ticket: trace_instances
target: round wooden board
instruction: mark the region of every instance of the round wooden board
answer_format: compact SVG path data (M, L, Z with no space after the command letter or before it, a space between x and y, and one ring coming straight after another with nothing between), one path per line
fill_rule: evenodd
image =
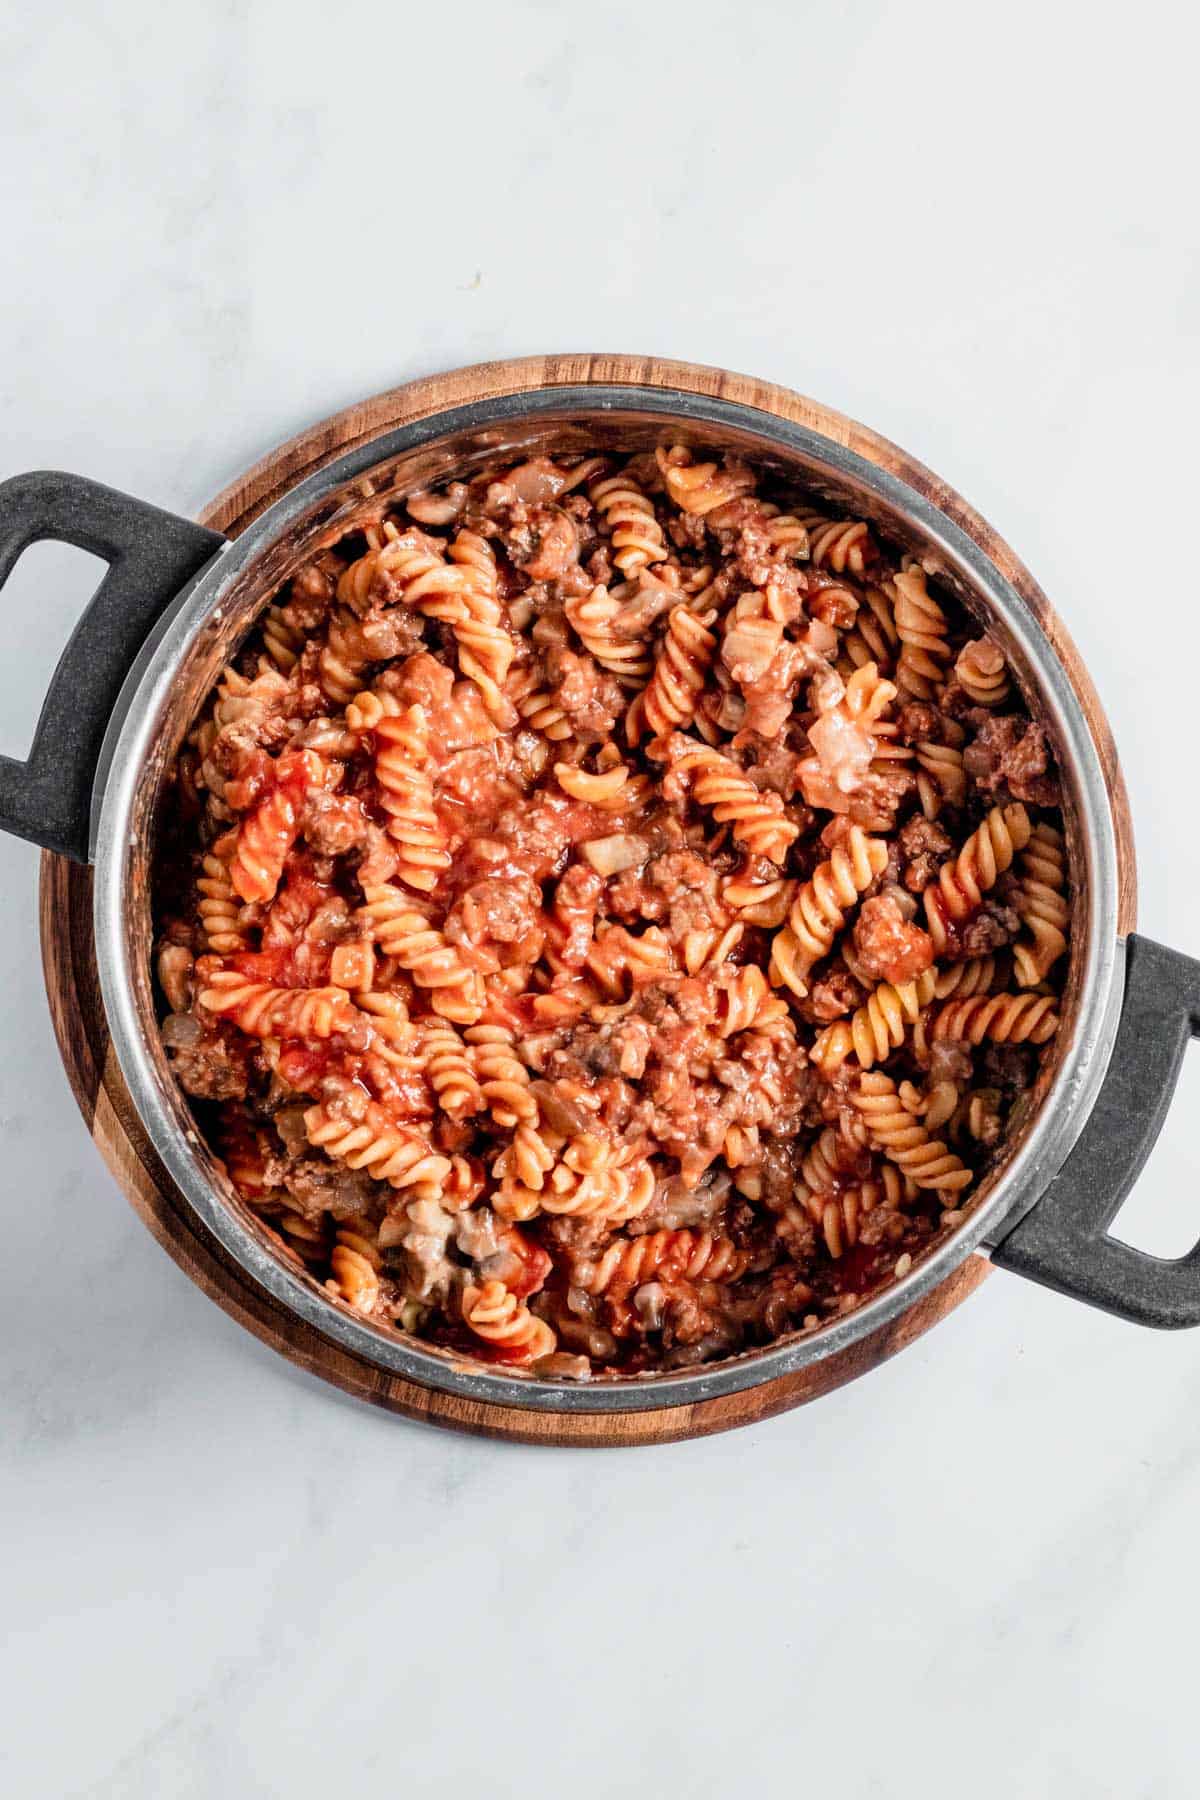
M991 1272L985 1258L972 1255L951 1277L894 1323L815 1366L730 1396L656 1411L602 1415L545 1414L458 1399L386 1374L329 1343L257 1289L186 1208L141 1125L111 1048L100 996L93 946L91 871L46 853L41 866L40 917L44 971L54 1028L75 1097L101 1153L145 1223L189 1277L238 1321L290 1360L356 1396L403 1415L472 1433L540 1444L631 1446L701 1436L765 1418L828 1393L898 1352L961 1303ZM1118 838L1121 932L1132 929L1135 918L1135 868L1129 808L1110 730L1086 670L1049 602L1007 545L955 492L887 440L819 404L783 388L720 370L651 358L582 354L529 358L481 365L419 380L348 408L277 449L223 491L200 516L203 523L234 537L291 486L336 456L404 422L479 398L559 385L598 382L645 385L717 395L808 425L893 473L926 496L973 537L1034 609L1076 683L1106 772Z

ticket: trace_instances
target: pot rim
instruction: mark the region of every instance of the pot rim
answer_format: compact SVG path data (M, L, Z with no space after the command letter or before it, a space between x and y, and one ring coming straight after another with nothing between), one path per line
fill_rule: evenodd
M1115 829L1100 757L1068 674L1031 609L969 534L903 480L823 434L757 407L680 389L591 382L538 388L436 411L361 443L307 477L268 508L185 589L130 674L109 729L96 789L94 927L101 990L114 1050L141 1121L187 1204L251 1280L324 1338L392 1375L467 1399L532 1411L600 1414L675 1408L746 1390L832 1356L907 1312L970 1255L1031 1208L1059 1169L1083 1128L1107 1068L1119 1014L1122 978ZM633 415L752 434L771 452L856 487L914 527L1004 626L1035 675L1042 710L1053 730L1060 763L1074 778L1089 899L1080 991L1072 1038L1018 1148L965 1219L910 1270L850 1312L814 1329L700 1368L642 1376L601 1377L579 1384L507 1373L372 1326L350 1313L285 1264L231 1206L197 1160L198 1131L176 1123L146 1048L127 926L130 861L137 847L131 823L150 745L198 634L254 562L323 498L392 459L463 432L598 414L610 419Z

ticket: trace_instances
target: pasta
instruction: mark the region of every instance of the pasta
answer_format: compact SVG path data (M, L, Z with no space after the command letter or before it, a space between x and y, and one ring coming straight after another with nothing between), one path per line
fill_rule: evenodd
M988 994L1005 985L1008 971L1006 958L995 955L984 955L950 965L935 972L934 997L939 1000L955 997L966 998L976 994Z
M470 1286L465 1289L462 1306L463 1317L470 1330L498 1352L496 1360L534 1361L553 1350L555 1339L551 1327L535 1316L499 1281L492 1279L479 1288Z
M480 1086L480 1094L498 1124L505 1126L536 1123L538 1112L536 1101L530 1091L530 1074L516 1053L513 1032L501 1026L477 1025L466 1032L466 1041L471 1046L474 1075Z
M781 1236L794 1241L799 1234L800 1208L804 1209L810 1221L818 1230L828 1255L836 1261L859 1242L861 1220L880 1206L886 1207L894 1219L911 1192L916 1193L915 1184L907 1184L893 1164L883 1164L878 1178L868 1178L855 1185L822 1190L797 1187L795 1198L784 1210L776 1226Z
M670 765L673 775L693 774L693 794L699 806L711 808L718 823L729 823L734 840L755 855L780 864L799 832L797 824L786 818L778 796L761 793L750 778L734 763L708 747L689 746L680 754L671 756Z
M937 953L941 954L950 942L956 926L961 926L978 911L985 893L994 886L997 877L1011 866L1014 855L1029 841L1031 826L1024 805L994 806L954 860L943 865L937 880L924 890L924 901L929 933Z
M1002 1043L1045 1042L1057 1031L1059 1017L1055 1000L1050 996L1025 993L982 996L945 1002L932 1011L927 1028L929 1041L949 1039L978 1044L986 1038Z
M226 1018L242 1032L252 1037L327 1038L353 1029L355 1010L345 993L337 988L294 990L247 978L234 969L215 967L202 958L196 969L203 984L198 995L199 1003L216 1018Z
M460 671L477 684L490 710L503 716L501 686L511 666L517 646L502 624L502 610L498 596L498 579L494 554L488 541L472 531L460 531L450 547L450 558L469 575L469 584L462 594L466 616L453 621Z
M431 991L431 1006L444 1017L465 1024L475 1023L483 1008L482 982L477 972L466 966L460 953L423 914L411 908L398 890L386 885L364 888L366 904L359 910L363 923L385 956L394 960L400 968L411 973L417 985Z
M889 674L893 671L899 642L892 600L884 590L869 583L858 605L853 626L842 635L841 651L851 670L870 662L874 662L882 673Z
M793 900L785 927L772 940L770 969L772 982L789 987L801 999L808 992L805 978L815 963L828 954L844 923L846 911L882 872L887 864L887 845L880 840L868 838L858 826L851 826L845 847L839 846L828 860L821 863Z
M676 446L667 451L658 451L657 460L670 499L686 514L702 517L728 505L740 497L753 491L755 484L753 474L743 465L727 458L721 465L715 462L696 463L687 449Z
M999 644L988 636L970 641L960 650L955 662L955 674L963 690L976 704L991 708L1003 705L1011 690L1004 653Z
M244 902L266 902L274 897L288 854L300 830L300 810L303 785L319 768L318 760L309 753L298 758L280 758L274 770L275 784L246 816L237 831L228 870L233 889Z
M537 685L537 676L532 670L520 677L507 695L515 705L520 718L547 740L562 741L572 736L571 724L564 710L555 701L552 695Z
M952 1192L970 1185L971 1171L943 1142L932 1140L928 1128L903 1106L892 1078L885 1073L874 1071L862 1076L858 1088L852 1093L852 1101L865 1123L873 1144L903 1173L919 1187Z
M894 577L894 622L901 644L896 670L897 686L918 699L930 699L944 677L941 665L953 655L947 639L947 622L945 613L935 598L929 594L924 571L917 565L911 564Z
M374 726L375 774L382 810L387 816L386 830L397 846L397 873L408 886L429 893L450 863L444 835L434 808L432 782L425 766L429 751L427 718L420 706L411 706L398 715L380 717Z
M1070 914L1066 898L1066 855L1062 834L1044 821L1034 827L1019 861L1021 892L1016 905L1026 930L1014 947L1013 955L1018 985L1030 988L1045 980L1051 968L1067 948Z
M666 542L652 504L628 475L607 477L592 484L588 494L604 528L611 537L614 566L627 576L632 576L643 568L662 561L666 554Z
M451 1168L447 1158L434 1154L420 1133L394 1124L384 1108L369 1103L360 1119L346 1119L335 1114L323 1104L311 1108L303 1115L309 1143L346 1163L352 1169L368 1169L374 1178L397 1188L416 1188L435 1198Z
M874 550L868 526L862 521L837 521L817 520L811 526L809 532L809 549L812 563L815 568L827 567L839 575L847 572L859 576L863 575L874 558Z
M899 985L881 982L848 1022L832 1024L819 1034L810 1051L812 1060L823 1072L830 1073L854 1056L862 1069L869 1069L903 1044L909 1027L919 1019L935 992L936 972L931 968L913 981Z
M1000 648L912 558L898 557L866 519L844 517L742 459L667 441L636 455L535 456L405 498L366 495L353 528L323 545L272 594L181 749L154 877L165 1052L244 1207L305 1278L374 1330L409 1332L474 1360L561 1381L685 1367L744 1351L839 1316L906 1269L960 1219L1054 1044L1074 899L1050 745L1024 706Z
M197 903L197 913L206 948L221 955L250 948L249 937L239 921L241 899L235 892L228 861L237 838L231 833L216 842L212 851L203 858L202 873L197 880L197 890L202 897Z
M439 1107L451 1118L460 1119L479 1112L485 1103L486 1093L480 1083L468 1049L451 1024L445 1019L436 1017L422 1022L418 1051L421 1063L426 1070Z
M360 1232L344 1229L338 1231L336 1242L330 1254L330 1279L325 1285L356 1311L367 1317L372 1313L379 1299L382 1259L374 1242Z
M728 1237L714 1238L710 1231L666 1230L614 1241L599 1258L582 1272L581 1285L592 1295L604 1294L617 1302L648 1280L657 1278L660 1282L675 1277L684 1281L736 1279L748 1265L750 1253L738 1249Z
M927 818L936 818L944 805L961 806L965 798L967 783L961 750L955 745L921 742L916 745L915 755L918 766L917 788L923 812Z
M347 607L338 607L329 624L326 642L321 651L318 668L320 686L328 700L337 705L345 706L358 692L363 684L363 677L372 660L371 649L353 613Z
M626 602L626 598L600 584L585 595L569 597L564 603L564 616L598 666L612 672L626 687L637 686L651 674L653 666L643 623L644 611Z
M630 710L629 731L631 743L636 743L644 729L656 737L690 722L716 647L716 640L705 619L698 616L685 605L672 608L666 633L649 685Z
M266 655L281 673L287 675L295 666L305 645L305 633L289 620L286 608L273 605L267 609L262 626L263 649Z

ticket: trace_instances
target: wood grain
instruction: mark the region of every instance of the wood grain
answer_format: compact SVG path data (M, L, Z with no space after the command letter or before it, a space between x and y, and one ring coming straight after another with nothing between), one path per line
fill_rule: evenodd
M898 1320L817 1365L743 1392L692 1405L601 1416L543 1414L456 1399L385 1373L329 1343L253 1285L186 1207L145 1134L111 1049L100 998L92 936L90 871L45 853L41 869L40 920L43 962L53 1024L73 1092L97 1146L147 1227L190 1278L245 1327L297 1365L374 1405L451 1429L530 1443L631 1447L699 1436L760 1420L829 1392L897 1353L969 1296L991 1270L985 1259L973 1257ZM1034 610L1072 679L1091 728L1107 781L1118 846L1121 932L1135 924L1136 872L1128 802L1111 733L1093 685L1065 629L1036 582L997 533L947 485L886 439L807 398L752 377L662 359L580 354L489 363L415 381L348 408L284 444L224 490L201 515L202 522L234 537L296 482L352 448L406 422L473 400L548 386L608 382L715 395L793 420L843 444L917 489L976 541Z

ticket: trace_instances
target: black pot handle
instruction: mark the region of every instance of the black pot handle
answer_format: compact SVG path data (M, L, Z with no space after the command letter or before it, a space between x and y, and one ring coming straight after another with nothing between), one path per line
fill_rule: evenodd
M1133 934L1127 941L1125 994L1117 1036L1107 1074L1087 1124L1061 1170L1038 1203L993 1250L992 1260L998 1265L1126 1319L1161 1329L1200 1325L1200 1243L1179 1259L1164 1259L1129 1246L1107 1232L1143 1167L1165 1121L1189 1039L1200 1036L1200 962Z
M87 862L93 783L106 726L127 674L148 632L178 592L228 540L216 533L112 489L71 474L48 471L20 475L0 484L0 588L23 551L34 542L52 538L92 552L109 564L108 572L79 620L51 679L27 761L0 755L0 828L82 862Z

